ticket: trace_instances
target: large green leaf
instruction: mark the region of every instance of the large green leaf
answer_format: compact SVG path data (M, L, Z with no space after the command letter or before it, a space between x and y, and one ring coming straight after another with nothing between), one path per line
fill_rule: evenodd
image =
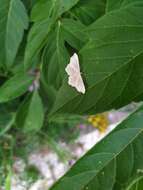
M18 128L22 128L22 129L24 133L31 132L36 132L40 130L43 124L44 118L44 112L43 105L41 99L37 90L36 91L32 93L34 94L28 96L24 101L22 105L21 105L17 114L16 120L17 126Z
M143 129L142 125L143 119L143 107L140 107L135 113L131 114L128 118L118 125L116 129L114 130L106 137L96 145L72 167L70 171L55 184L50 190L62 190L60 189L67 190L65 189L74 190L87 190L85 189L92 190L94 189L99 190L118 190L125 189L130 186L130 185L134 179L143 174L139 174L139 171L142 171L143 166L143 162L141 163L141 158L137 161L136 157L140 157L140 155L143 155L143 151L139 148L143 143ZM141 164L139 165L139 161Z
M76 18L77 19L78 19L84 24L88 25L95 21L97 19L105 13L105 8L106 4L105 2L107 1L103 0L80 0L79 2L71 11L72 16Z
M53 109L53 113L66 113L91 114L111 109L111 108L120 107L127 104L132 101L134 101L140 96L140 100L143 98L140 95L143 93L143 66L142 62L143 58L143 20L142 22L143 14L143 2L139 4L130 4L120 9L106 14L95 22L89 28L84 31L89 33L91 39L79 53L81 70L83 79L85 83L86 91L85 95L82 95L73 88L68 85L67 78L61 88L57 96L57 100Z
M56 21L63 13L67 11L75 5L78 1L79 0L70 0L72 1L62 0L51 1L47 2L46 0L40 0L34 7L32 13L32 21L34 21L35 22L30 31L28 38L28 43L26 48L25 59L25 67L27 68L31 66L31 62L36 53L37 55L46 43L47 43L48 39L48 35L52 28L53 28Z
M7 64L7 66L11 66L14 60L17 53L18 48L22 39L24 33L24 29L27 29L28 25L28 17L25 8L23 4L20 0L1 0L0 3L0 34L1 32L0 39L0 64Z
M5 82L0 88L0 103L6 102L14 99L20 96L25 93L28 89L28 88L31 84L33 80L33 77L32 77L25 73L21 72L17 74Z

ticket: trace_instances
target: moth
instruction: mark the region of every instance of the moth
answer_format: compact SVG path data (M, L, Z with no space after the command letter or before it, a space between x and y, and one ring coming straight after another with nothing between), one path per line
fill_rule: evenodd
M68 78L68 84L73 87L75 87L78 92L85 94L85 87L80 71L79 59L77 54L75 52L71 58L70 57L70 62L65 69L65 70L69 77Z

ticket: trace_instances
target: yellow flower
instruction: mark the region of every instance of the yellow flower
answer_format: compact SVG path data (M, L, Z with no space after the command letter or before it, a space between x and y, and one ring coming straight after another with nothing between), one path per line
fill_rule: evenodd
M103 113L105 114L101 114L93 115L89 116L87 120L92 126L96 128L102 133L104 133L106 130L109 124L109 123L108 119L107 114Z

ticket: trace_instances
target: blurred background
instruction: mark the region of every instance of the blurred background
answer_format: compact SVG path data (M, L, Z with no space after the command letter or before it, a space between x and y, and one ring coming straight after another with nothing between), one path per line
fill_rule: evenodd
M11 190L45 190L49 189L52 185L54 183L69 170L71 166L91 148L99 141L111 131L125 118L140 105L133 103L117 111L112 111L96 115L87 116L83 117L75 116L70 116L59 117L55 119L48 125L46 129L41 130L37 135L30 135L26 137L17 131L10 131L4 135L1 130L0 148L1 164L0 162L1 190L7 190L6 188L11 185ZM17 137L15 138L12 137L13 133ZM1 119L0 126L4 125L3 124ZM9 119L5 118L5 122ZM16 138L15 142L12 141Z

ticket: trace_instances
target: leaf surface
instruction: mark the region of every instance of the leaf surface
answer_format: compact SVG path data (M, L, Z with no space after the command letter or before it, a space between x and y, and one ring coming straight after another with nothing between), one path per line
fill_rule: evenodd
M79 53L81 72L85 84L86 90L85 95L82 95L73 88L68 85L67 79L60 88L52 113L62 113L69 112L67 113L88 114L93 114L114 108L118 108L136 100L137 96L141 98L137 101L142 100L141 94L143 93L143 68L142 64L143 54L143 23L142 19L143 15L143 2L138 5L131 4L120 9L106 14L98 20L85 30L90 36L90 41L83 47Z
M12 65L16 56L18 49L23 37L24 31L24 30L28 28L28 18L25 7L24 7L23 3L19 0L1 0L0 3L0 34L1 32L0 39L0 64L6 64L8 67Z
M69 0L71 1L63 0L58 1L60 0L51 1L47 2L46 0L40 0L34 7L32 12L32 16L31 16L34 23L30 31L28 38L28 43L26 48L25 57L25 65L26 69L30 67L31 66L31 62L35 55L39 53L44 46L45 45L47 44L49 34L56 23L57 19L65 12L72 8L78 1L79 0Z
M32 83L33 79L34 78L25 73L21 72L19 73L18 73L14 76L12 77L3 84L0 88L0 103L3 103L14 99L20 96L25 93L28 89L28 88Z
M17 115L16 121L18 128L22 128L23 132L25 133L32 132L36 132L40 130L43 124L44 118L44 110L43 105L41 99L37 90L30 96L28 96L20 107L18 112Z

